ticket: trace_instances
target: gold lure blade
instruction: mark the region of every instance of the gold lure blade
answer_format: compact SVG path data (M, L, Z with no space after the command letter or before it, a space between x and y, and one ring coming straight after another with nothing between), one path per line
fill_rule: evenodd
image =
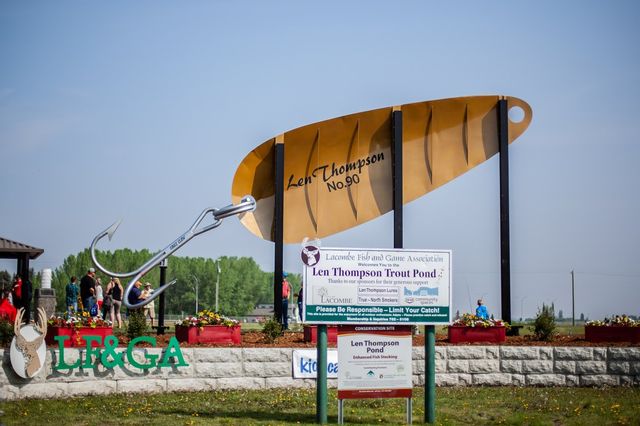
M257 203L256 211L245 214L241 220L244 226L260 238L273 241L274 190L274 147L276 143L284 143L284 243L297 243L306 238L322 238L369 221L392 210L392 193L391 118L393 109L403 112L403 202L407 203L438 188L483 162L498 152L497 105L502 96L474 96L421 102L357 113L300 127L268 140L249 153L240 164L235 174L232 189L232 202L237 203L247 194L253 195ZM528 127L532 118L532 110L526 102L514 97L505 97L509 109L520 106L525 117L519 122L508 121L509 144L519 137Z

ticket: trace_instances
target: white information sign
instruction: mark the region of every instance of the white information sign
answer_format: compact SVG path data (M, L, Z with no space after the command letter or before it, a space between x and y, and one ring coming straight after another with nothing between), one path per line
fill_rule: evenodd
M338 399L353 398L404 397L411 397L413 384L412 379L412 335L410 326L367 326L342 326L339 331L338 338L338 361L341 367L338 372Z
M332 248L306 246L300 254L304 263L304 321L313 324L428 324L433 325L450 323L451 307L451 250L372 249Z

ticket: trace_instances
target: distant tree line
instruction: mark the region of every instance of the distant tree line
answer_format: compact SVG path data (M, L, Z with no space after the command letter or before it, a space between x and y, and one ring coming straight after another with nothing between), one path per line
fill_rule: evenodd
M177 283L166 290L165 307L166 314L195 314L196 284L198 284L198 299L199 309L215 309L215 281L219 278L219 310L222 314L232 316L242 316L251 312L257 304L273 304L273 273L262 271L258 264L251 257L221 257L217 259L173 256L169 258L166 281L177 279ZM79 279L93 266L89 250L86 249L76 255L71 255L66 258L61 266L54 270L52 276L52 288L56 289L57 310L61 312L65 309L65 288L73 275ZM145 249L137 251L126 249L121 249L114 251L96 251L98 261L107 269L114 272L128 272L136 269L152 257L153 253ZM159 287L160 269L156 267L141 279L144 283L150 282L155 290ZM294 292L298 291L301 281L301 275L289 273L288 280L291 284ZM110 277L96 270L105 291ZM122 286L126 287L128 279L121 279ZM220 267L219 277L217 263Z

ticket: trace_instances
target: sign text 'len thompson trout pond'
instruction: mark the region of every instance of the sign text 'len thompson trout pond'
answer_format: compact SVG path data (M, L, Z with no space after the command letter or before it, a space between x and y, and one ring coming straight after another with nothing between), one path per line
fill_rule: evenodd
M451 252L446 250L395 250L373 249L318 248L320 255L313 265L304 267L305 296L305 320L312 323L369 323L374 324L407 323L435 324L448 323L450 319L451 267Z

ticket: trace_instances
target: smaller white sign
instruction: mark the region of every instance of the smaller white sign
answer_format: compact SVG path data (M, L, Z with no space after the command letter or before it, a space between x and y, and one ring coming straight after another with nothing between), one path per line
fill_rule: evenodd
M292 358L293 378L317 378L317 350L313 349L307 350L294 350ZM338 368L338 354L336 349L327 350L327 378L337 378Z
M393 397L410 397L412 389L412 341L411 328L407 326L368 326L341 326L338 335L338 349L339 361L342 366L338 376L338 395L339 399L352 398Z

